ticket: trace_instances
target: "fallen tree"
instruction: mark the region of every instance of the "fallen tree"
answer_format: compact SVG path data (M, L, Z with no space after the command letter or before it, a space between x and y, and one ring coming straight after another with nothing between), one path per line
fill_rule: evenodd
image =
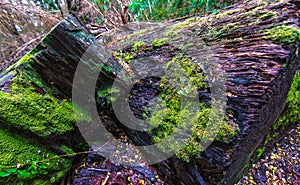
M136 145L148 145L163 141L177 126L191 128L192 133L184 146L177 151L175 156L156 165L164 176L167 184L214 184L223 183L232 184L237 181L251 160L269 146L280 133L291 121L295 122L300 120L299 113L289 109L298 109L297 101L299 88L299 73L295 75L299 65L299 2L290 0L269 3L249 1L237 4L208 17L194 17L177 22L155 23L132 23L122 29L104 36L97 42L91 37L77 18L70 16L54 28L39 45L15 64L7 67L0 73L0 113L1 129L8 133L15 132L18 136L11 137L31 137L37 143L47 145L56 153L65 153L61 145L66 145L76 150L75 144L83 140L75 123L81 120L86 126L88 135L94 135L94 127L90 125L90 115L84 114L80 117L72 112L72 90L76 89L82 92L81 96L93 100L96 94L98 112L115 121L117 127L121 128ZM95 94L91 94L85 89L80 89L81 85L93 80L93 76L86 76L75 87L73 80L79 63L87 66L93 75L98 73ZM211 130L214 140L203 152L201 140L205 135L205 128L215 124L216 118L210 118L211 115L219 114L222 110L226 116L218 117L221 121L217 132ZM151 131L137 131L128 127L119 118L132 122L134 126L139 127L139 122L132 118L130 111L140 120L149 118L149 124L158 127ZM194 112L189 110L189 105L183 106L181 98L191 99L195 91L202 108ZM168 105L156 112L148 113L150 101L159 95ZM115 105L124 112L116 116L111 86L119 88L119 94ZM180 111L198 121L180 122ZM157 147L163 151L167 146L171 151L178 146L172 144ZM157 153L145 149L143 154L157 157ZM6 170L7 179L1 180L10 182L15 181ZM81 58L88 53L90 62ZM5 162L1 165L12 166L3 156ZM80 110L88 111L82 104ZM1 150L0 155L5 156L5 150ZM294 77L295 82L289 93ZM66 171L69 166L67 165L62 171ZM57 181L61 175L51 181ZM34 180L30 180L38 184L39 180ZM175 87L169 84L175 82ZM163 114L169 110L170 114ZM158 115L164 115L163 119Z

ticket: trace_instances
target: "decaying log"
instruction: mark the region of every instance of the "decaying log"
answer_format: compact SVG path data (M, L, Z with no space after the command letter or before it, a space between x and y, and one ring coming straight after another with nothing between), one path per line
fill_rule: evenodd
M261 146L267 135L285 107L285 100L296 70L298 69L299 55L297 51L299 47L299 39L288 39L282 31L293 27L295 36L299 34L299 2L295 1L272 2L274 3L247 1L233 6L222 11L218 14L203 18L197 18L171 25L163 24L157 27L145 29L136 34L127 35L123 33L115 36L112 40L110 35L103 42L112 53L121 51L127 54L132 52L129 48L136 43L142 41L148 44L156 38L167 38L166 44L158 51L147 51L135 54L133 61L141 62L147 56L156 56L167 61L171 60L174 50L191 41L187 37L188 33L193 33L198 36L199 40L195 39L193 44L203 41L210 47L214 56L225 71L226 75L226 87L227 101L226 112L230 120L239 125L240 134L228 143L216 141L209 146L202 154L183 168L184 164L175 160L170 160L167 166L173 166L168 184L174 184L180 182L187 184L201 184L195 169L199 172L207 184L227 183L231 184L237 181L250 159L254 157L256 149ZM139 144L148 143L144 133L128 130L129 135L134 136ZM182 169L192 169L188 172L184 173ZM118 44L127 41L132 44ZM160 164L161 170L164 164Z
M227 121L238 126L235 136L225 141L219 140L215 141L198 156L192 156L189 164L174 157L156 165L166 177L165 182L169 184L220 184L232 184L236 182L259 146L264 142L266 136L277 120L285 107L285 101L295 74L298 68L299 56L298 50L300 33L299 26L299 2L294 0L267 2L261 1L250 1L239 3L208 17L195 17L179 22L155 24L150 23L130 24L123 29L103 36L99 43L95 43L95 39L89 35L78 19L72 16L68 17L53 29L31 53L31 66L33 71L42 77L44 86L53 86L58 89L60 99L71 98L74 74L82 56L88 50L93 62L88 62L92 70L99 71L98 86L111 84L116 80L120 88L132 85L125 77L129 79L135 74L144 75L143 71L153 67L153 76L166 75L160 70L177 55L183 54L195 61L204 60L201 65L205 70L205 62L214 61L213 67L218 66L220 71L224 71L226 104L225 108ZM11 81L20 74L13 70L31 73L25 69L26 63L22 60L11 68L7 68L0 75L0 90L9 93ZM152 144L151 135L147 132L135 131L125 126L117 120L110 108L107 115L112 117L117 123L137 145ZM138 115L144 107L139 105L135 107L131 104ZM204 52L212 57L205 61L205 57L201 56ZM35 90L41 93L46 93L37 85ZM144 94L150 99L156 96L155 95ZM144 92L131 94L137 97ZM99 111L103 110L100 103ZM152 61L158 62L152 66ZM137 63L134 69L132 63ZM121 73L122 78L116 78ZM141 90L146 86L141 85Z

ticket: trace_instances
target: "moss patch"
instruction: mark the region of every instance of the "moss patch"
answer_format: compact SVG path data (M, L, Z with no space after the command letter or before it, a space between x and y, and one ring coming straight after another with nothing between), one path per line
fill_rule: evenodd
M30 131L42 137L46 137L52 134L56 134L60 135L73 130L75 125L75 116L73 112L71 103L66 101L60 101L51 96L47 95L42 95L36 92L34 92L34 88L25 88L19 87L17 90L19 93L12 94L0 92L0 119L5 123L16 127L22 129ZM14 92L18 86L14 85L12 89Z
M168 40L168 38L159 38L161 39L157 39L153 40L152 45L152 46L157 47L162 47L164 44L165 46Z
M271 29L266 31L266 35L263 37L266 39L270 39L278 43L293 43L297 41L300 41L300 29L290 26L277 26Z
M138 41L140 42L136 42L132 47L132 49L136 51L140 49L142 47L146 45L146 43L142 41Z
M216 15L217 20L218 19L221 19L229 15L232 15L238 12L240 12L240 9L231 9L233 10L229 10L223 13L220 13Z
M16 72L18 75L12 80L9 93L0 92L0 118L1 122L14 127L32 132L40 136L45 137L52 135L62 135L68 132L73 131L75 127L76 119L73 109L72 103L68 100L64 99L60 100L55 97L55 88L49 87L45 85L42 79L34 70L30 65L33 54L31 53L26 57L21 59L19 63L14 67Z
M287 107L284 113L276 123L274 126L274 129L278 129L282 124L287 123L295 123L300 121L300 71L298 71L294 79L291 87L287 97Z
M150 125L157 129L152 130L151 135L154 135L153 139L163 151L177 151L176 156L188 162L192 156L198 156L203 149L201 141L215 138L204 138L208 137L205 129L210 127L215 123L217 115L210 106L200 102L200 103L193 101L198 91L207 89L207 80L198 67L188 58L184 56L176 56L166 65L166 69L170 71L171 79L163 77L160 83L160 107L155 109L149 122ZM217 135L216 139L225 142L235 136L237 129L223 118L221 118L220 128L215 128L209 131L211 136ZM178 134L181 135L187 134L188 138L185 140L180 142L184 143L183 146L178 142ZM176 133L176 127L181 129L180 133Z
M266 145L271 141L272 141L277 137L278 137L280 132L281 132L290 124L295 123L300 121L300 75L300 71L297 71L297 72L294 79L286 100L287 105L285 110L284 112L274 125L270 132L267 136L265 140L264 145Z
M278 15L277 14L276 12L269 11L265 11L267 12L260 12L257 14L258 18L258 22L264 21L269 19L274 18Z
M71 165L71 160L64 158L57 158L56 159L57 155L46 148L39 146L35 144L31 141L27 139L21 137L14 134L10 134L8 130L0 130L0 172L2 177L0 177L0 183L10 185L29 185L52 184L56 182L63 177L66 172L70 169ZM47 158L55 158L51 160L44 160ZM69 149L65 149L71 152L73 151ZM19 168L16 168L18 164ZM8 168L7 166L13 166Z

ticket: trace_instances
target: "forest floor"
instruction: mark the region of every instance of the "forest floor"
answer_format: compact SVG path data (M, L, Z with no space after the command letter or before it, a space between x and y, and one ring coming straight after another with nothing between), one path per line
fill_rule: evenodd
M300 130L300 123L298 123L281 141L277 142L271 150L267 153L258 161L252 167L240 181L237 185L254 185L258 184L263 185L283 185L287 184L294 185L299 185L300 183Z
M285 137L274 145L274 147L255 163L252 167L246 174L236 185L286 185L284 184L296 185L300 185L300 147L299 143L300 137L300 122L295 128L291 129ZM75 175L76 177L72 185L109 184L132 185L142 185L149 184L160 185L164 184L157 174L157 169L148 166L132 167L122 167L114 164L98 155L90 155L83 162ZM123 143L127 143L125 138ZM134 148L130 147L133 151Z

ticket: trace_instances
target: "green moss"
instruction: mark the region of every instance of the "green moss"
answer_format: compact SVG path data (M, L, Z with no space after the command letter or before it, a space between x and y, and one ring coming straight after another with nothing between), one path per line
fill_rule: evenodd
M260 12L257 14L258 18L258 22L259 22L273 18L274 18L278 15L277 14L276 12L268 11L266 12Z
M5 70L9 72L10 71L16 67L16 66L20 66L21 64L26 63L32 62L32 57L36 54L37 50L36 48L33 49L21 58L16 64L12 65L7 69Z
M234 31L236 31L244 27L246 25L241 25L241 24L237 22L235 23L229 23L223 26L224 27L217 28L214 26L210 26L208 30L203 36L204 41L213 41L220 40L225 37L229 34ZM239 41L237 40L233 41L231 42L234 42ZM231 41L226 41L229 42Z
M115 53L114 56L117 60L123 60L127 62L128 63L130 63L132 59L133 59L136 54L137 53L131 52L127 53Z
M191 17L193 18L189 18L182 22L177 23L171 26L169 30L168 28L163 34L164 36L169 37L174 37L180 33L182 33L187 29L197 24L202 22L204 20L203 16L202 18L196 17Z
M188 20L181 22L178 23L174 25L170 28L172 31L175 31L179 29L180 30L189 28L195 25L195 23L190 20L194 20L192 19L188 19Z
M157 47L161 47L167 43L168 39L169 38L159 38L161 39L156 39L152 42L152 46Z
M16 71L19 75L12 80L10 89L10 93L0 92L0 118L1 122L17 128L32 132L40 136L45 137L52 135L61 135L74 130L76 119L73 109L72 103L68 100L59 100L52 94L53 88L46 87L40 76L34 72L28 61L22 63Z
M105 98L109 104L115 101L114 95L113 97L112 94L119 93L120 91L121 90L115 87L114 88L108 87L110 88L103 89L98 91L97 94L98 98L103 99L101 98Z
M144 29L133 33L128 36L128 37L133 38L138 37L136 36L141 36L150 31L148 30L150 29Z
M256 159L259 159L262 155L264 151L264 147L257 149L256 154Z
M0 130L0 171L2 175L5 173L10 173L5 177L0 177L0 184L15 185L29 185L33 184L37 185L44 184L50 185L49 179L52 178L54 179L50 180L54 183L61 179L64 175L70 168L72 163L70 159L62 158L55 158L56 155L55 153L48 149L37 145L31 141L14 134L10 134L8 130ZM16 168L17 164L21 164L20 168ZM53 158L55 159L49 160L44 160L47 158ZM68 149L69 152L73 150ZM8 168L7 166L13 166Z
M299 122L300 120L300 77L300 72L299 70L296 74L291 87L288 94L287 99L286 101L287 105L286 109L284 113L279 119L274 126L274 129L276 129L280 128L281 125L287 123L292 123Z
M49 96L43 96L35 92L31 92L24 88L24 94L12 94L4 93L0 92L0 117L3 122L17 128L27 130L32 132L42 137L46 137L52 134L56 134L60 135L73 130L75 125L75 116L73 112L71 103L62 101L60 102L56 100Z
M266 31L264 38L266 39L270 39L276 42L281 43L294 43L300 40L300 29L295 27L289 26L277 26L271 29Z
M231 9L233 10L229 10L223 13L220 13L216 15L217 20L218 19L221 19L229 15L232 15L238 12L240 12L240 9Z
M218 135L216 139L225 142L232 138L236 133L236 127L234 127L223 118L219 119L216 112L208 106L201 103L187 101L193 99L198 90L203 90L208 88L207 83L207 78L203 75L201 71L188 57L182 56L177 56L167 63L166 68L170 76L162 78L159 86L160 90L160 98L159 107L153 112L149 122L150 125L157 128L150 133L154 135L153 139L163 151L177 151L176 156L185 161L189 161L191 156L198 156L202 150L201 142L204 139L210 139L205 137L209 137L214 136L213 132ZM173 135L173 134L177 127L183 130L180 134L189 134L191 136L184 141L184 146L179 144L177 134ZM211 136L207 136L205 133L205 129L212 126L218 118L221 123L221 129L215 128L214 130L210 130Z
M146 45L145 42L141 41L137 42L132 46L132 48L135 52L136 51L137 51L142 47Z
M291 87L288 94L286 102L287 103L286 108L282 115L281 116L276 122L269 132L269 133L266 137L264 142L264 146L266 146L270 141L274 141L275 138L279 136L279 133L285 129L289 124L295 123L300 121L300 72L299 70L296 74Z
M245 26L238 23L227 23L229 24L225 24L227 25L223 27L222 28L219 32L217 36L225 33L230 33L231 31L235 31L237 29L242 28Z

